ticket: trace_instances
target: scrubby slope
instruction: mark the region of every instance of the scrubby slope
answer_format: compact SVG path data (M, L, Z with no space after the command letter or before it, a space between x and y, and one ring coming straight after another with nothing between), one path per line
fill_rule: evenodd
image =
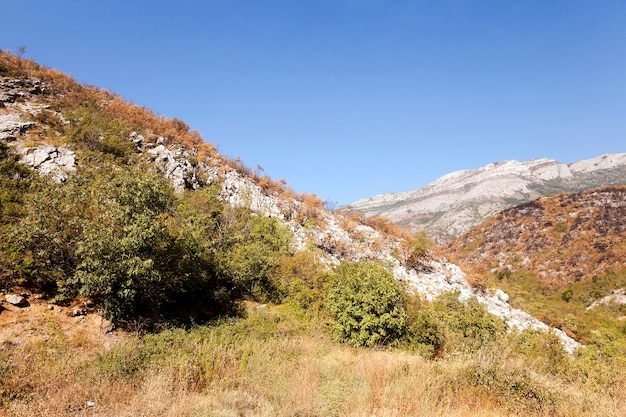
M245 167L241 161L224 158L180 120L167 120L97 88L81 85L54 71L0 52L0 118L4 131L0 177L1 286L8 292L24 293L32 307L8 307L0 315L7 327L19 311L29 330L18 334L7 332L0 346L0 414L17 415L269 415L604 415L624 410L622 372L603 373L603 367L621 363L619 354L606 359L580 348L581 362L573 360L579 344L561 332L538 332L533 329L549 330L543 323L509 305L504 294L470 285L464 272L429 247L426 239L402 233L388 221L329 211L314 194L295 195L284 181L276 182ZM118 326L115 342L93 326L77 332L82 321L101 320L102 313ZM82 310L73 317L63 315L76 305ZM525 331L507 332L506 324Z
M505 210L456 241L452 246L457 258L467 264L490 268L525 269L535 271L547 283L564 285L602 274L611 269L620 269L626 266L626 187L611 187L577 193L542 197L532 202Z

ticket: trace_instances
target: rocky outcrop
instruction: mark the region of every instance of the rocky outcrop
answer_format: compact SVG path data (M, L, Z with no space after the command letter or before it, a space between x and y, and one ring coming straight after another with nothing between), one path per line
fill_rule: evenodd
M40 106L32 103L34 97L44 94L50 90L50 84L36 79L17 79L4 77L0 77L0 140L8 142L14 141L36 125L33 121L25 120L25 114L37 112Z
M533 329L553 333L558 336L567 352L573 354L581 345L560 329L552 328L524 311L511 307L508 303L508 295L501 290L496 289L491 292L478 292L466 281L466 275L458 266L444 261L430 261L426 272L408 271L397 264L394 272L397 279L407 282L417 293L425 297L425 299L432 300L438 296L448 292L458 292L461 301L474 297L485 306L488 312L503 319L511 330Z
M42 146L40 147L22 149L22 155L21 162L30 166L41 175L49 176L56 182L61 183L66 181L69 173L76 171L76 157L75 152L65 147Z
M0 114L0 140L8 142L14 141L16 140L29 129L35 126L35 122L24 121L22 115L14 113L10 113L8 114Z
M50 84L37 79L31 78L22 79L20 78L0 77L0 103L13 103L20 99L28 99L34 96L47 93L50 88Z
M190 159L194 156L192 152L187 152L183 149L178 147L171 149L164 145L165 139L160 137L155 146L153 144L145 145L149 148L147 151L158 171L171 181L172 185L177 189L197 189L203 185L199 175L199 169L190 163ZM141 134L132 139L141 146Z
M622 289L615 290L609 295L595 301L585 309L590 310L596 308L602 305L606 305L614 303L615 304L626 304L626 288L620 288Z
M509 161L489 164L478 169L457 171L442 177L427 186L412 191L401 193L384 194L355 202L350 205L351 210L363 212L367 216L383 216L411 230L425 230L442 243L446 243L465 233L489 217L507 208L533 200L543 195L565 192L572 192L612 185L626 184L626 153L622 154L604 155L592 159L566 164L549 159L538 159L525 162Z

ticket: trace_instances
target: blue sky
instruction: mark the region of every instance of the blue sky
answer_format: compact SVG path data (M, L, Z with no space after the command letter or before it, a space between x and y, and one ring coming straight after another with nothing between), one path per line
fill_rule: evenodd
M105 88L165 116L181 118L227 156L239 156L250 167L260 166L276 180L283 178L298 192L309 192L343 205L378 193L413 190L455 170L476 168L491 162L510 159L525 160L547 156L565 163L626 150L626 1L533 0L517 1L288 0L160 1L106 0L44 1L22 0L2 4L3 25L0 48L15 51L22 45L27 47L25 56L74 76L79 81Z

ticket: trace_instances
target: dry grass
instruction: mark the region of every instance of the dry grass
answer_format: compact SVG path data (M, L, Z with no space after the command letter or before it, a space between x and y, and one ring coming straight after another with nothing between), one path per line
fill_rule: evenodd
M129 334L122 336L108 348L85 332L65 331L51 320L44 328L32 331L48 334L49 338L33 337L20 346L6 347L0 352L0 416L13 416L228 416L541 416L548 415L571 416L619 416L626 411L623 374L614 379L611 392L605 393L598 387L592 389L577 381L566 382L562 377L530 370L531 366L505 349L484 350L473 356L450 356L434 362L403 351L354 349L335 344L327 338L323 330L300 321L286 308L254 307L248 317L190 331L172 329L157 335L140 336Z

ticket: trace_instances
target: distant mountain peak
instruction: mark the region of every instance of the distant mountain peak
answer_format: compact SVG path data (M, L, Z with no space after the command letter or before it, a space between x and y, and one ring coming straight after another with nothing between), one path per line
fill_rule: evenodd
M515 160L493 162L476 169L459 170L445 175L423 187L407 192L381 194L373 197L360 200L350 205L352 210L362 212L367 216L383 216L412 231L425 230L441 243L447 242L459 236L489 217L504 209L533 200L541 196L563 192L576 192L605 186L626 184L626 153L606 154L590 159L567 164L547 158L540 158L522 162Z

